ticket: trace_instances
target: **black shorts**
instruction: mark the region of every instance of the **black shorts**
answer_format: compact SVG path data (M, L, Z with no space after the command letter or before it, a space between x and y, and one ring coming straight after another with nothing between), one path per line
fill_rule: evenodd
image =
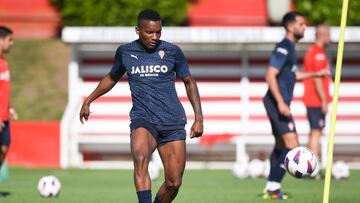
M3 129L2 127L2 131L0 133L0 145L10 145L10 125L9 121L5 121L4 123L5 125Z
M139 120L135 120L131 122L130 127L131 132L136 129L140 127L147 129L156 140L158 144L158 145L162 145L168 142L179 140L185 140L186 138L185 124L175 125L163 125L153 124L145 121Z
M273 135L277 137L292 132L296 133L296 129L294 121L292 116L288 117L286 117L280 114L277 107L276 101L270 98L266 97L265 97L263 101L267 114L271 124L272 130Z
M325 115L322 111L321 107L307 107L307 115L311 130L312 129L320 129L320 130L324 128L325 126Z

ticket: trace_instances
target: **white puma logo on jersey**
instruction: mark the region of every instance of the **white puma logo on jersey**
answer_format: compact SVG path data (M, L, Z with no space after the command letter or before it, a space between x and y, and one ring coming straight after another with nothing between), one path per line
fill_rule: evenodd
M136 55L130 54L130 57L132 57L136 59L137 61L138 59L138 57Z

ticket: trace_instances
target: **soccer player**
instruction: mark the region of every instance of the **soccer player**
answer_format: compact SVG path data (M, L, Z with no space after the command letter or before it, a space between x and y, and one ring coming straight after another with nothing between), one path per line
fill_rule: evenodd
M8 151L10 143L10 119L16 119L17 117L16 111L10 107L10 74L8 65L5 60L4 55L9 52L13 44L12 30L4 26L0 26L0 170L1 168L0 180L7 180L7 167L4 163L5 161L6 155Z
M130 137L131 141L130 145L134 163L134 180L138 199L140 203L152 203L151 180L148 173L148 165L154 150L158 149L164 168L165 180L156 194L154 203L167 203L172 201L176 196L180 187L185 166L186 156L185 144L186 134L185 130L186 118L185 112L178 98L175 88L175 77L177 76L184 82L188 97L192 105L195 115L195 120L191 128L190 138L200 137L203 132L203 117L198 89L195 81L191 75L185 58L179 47L166 41L160 40L162 29L160 14L154 10L146 9L138 13L138 24L134 31L139 35L139 39L119 47L116 52L112 69L100 82L96 88L83 103L80 113L80 120L83 124L83 119L88 120L90 111L90 103L113 88L113 87L126 72L132 96L133 106L130 113L131 121L130 127L131 133Z
M306 26L305 20L302 14L298 12L290 12L285 14L282 20L282 24L286 32L285 37L281 42L277 44L271 56L269 66L265 78L268 84L269 88L263 99L264 104L272 129L272 133L275 138L275 145L270 157L271 170L266 185L263 197L265 199L286 199L289 197L280 191L282 178L284 177L286 171L285 171L283 162L286 155L289 150L299 146L298 136L296 130L294 121L290 109L290 104L293 96L293 92L296 80L306 79L312 77L320 77L328 73L326 71L314 72L303 72L297 71L296 60L295 44L303 37Z
M329 91L329 87L331 79L329 75L321 78L310 78L304 80L304 91L303 100L307 110L307 115L310 126L310 130L309 137L308 146L314 153L319 159L320 155L320 139L323 133L322 130L325 126L325 118L328 111L328 105L331 100L331 97ZM328 70L330 71L328 58L326 53L324 49L329 45L331 41L330 36L330 29L326 24L321 24L316 27L315 42L307 51L304 57L304 71L313 72L313 71ZM314 178L318 179L321 178L320 173Z

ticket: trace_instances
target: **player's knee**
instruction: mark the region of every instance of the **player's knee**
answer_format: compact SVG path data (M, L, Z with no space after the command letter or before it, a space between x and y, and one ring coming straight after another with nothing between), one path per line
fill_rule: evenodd
M150 159L149 155L148 155L144 153L139 153L135 155L134 156L134 163L135 169L144 168L146 167L144 166L147 166L150 160Z
M170 190L177 191L180 187L182 183L182 182L181 178L177 178L173 180L166 180L165 185L168 190Z

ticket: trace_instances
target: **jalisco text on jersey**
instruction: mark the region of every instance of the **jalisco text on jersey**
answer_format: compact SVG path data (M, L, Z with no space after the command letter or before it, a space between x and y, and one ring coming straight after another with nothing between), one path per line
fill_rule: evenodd
M140 67L138 66L132 66L131 73L132 74L137 74L154 73L161 73L159 72L166 73L168 71L168 67L165 65L159 66L161 65L141 65Z

